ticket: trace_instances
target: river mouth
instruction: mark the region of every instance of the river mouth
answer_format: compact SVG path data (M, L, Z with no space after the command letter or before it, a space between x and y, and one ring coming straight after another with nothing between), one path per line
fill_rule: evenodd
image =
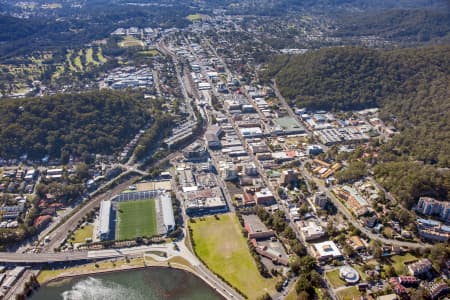
M173 300L223 300L223 297L203 281L191 273L182 270L165 268L144 268L146 269L130 270L105 274L89 275L54 282L51 284L42 286L39 290L32 295L32 300L115 300L158 300L162 299Z

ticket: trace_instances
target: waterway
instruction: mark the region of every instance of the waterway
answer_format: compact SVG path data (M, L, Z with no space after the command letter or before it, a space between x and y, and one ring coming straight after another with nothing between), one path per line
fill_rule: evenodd
M195 276L185 271L175 269L161 268L149 268L135 270L79 277L52 283L41 287L30 299L35 300L132 300L210 300L224 300L211 287Z

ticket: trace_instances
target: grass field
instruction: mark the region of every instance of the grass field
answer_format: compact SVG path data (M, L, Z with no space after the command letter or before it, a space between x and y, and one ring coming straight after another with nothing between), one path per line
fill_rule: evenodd
M147 236L148 237L153 236L157 234L157 228L156 215L155 202L152 198L148 200L142 200L122 202L118 204L118 208L117 215L118 219L117 230L117 236L119 240L133 239L137 237Z
M144 43L140 40L132 36L126 36L119 44L120 47L125 47L123 48L130 47L143 47L144 45Z
M351 266L353 267L353 268L357 270L360 275L360 276L363 281L367 280L367 276L365 272L364 272L362 267L359 265L355 265L357 264Z
M345 281L342 280L339 275L339 269L335 269L335 270L324 273L327 279L330 283L333 288L337 288L345 285Z
M297 298L297 294L295 288L292 288L284 299L285 300L296 300Z
M256 299L267 291L273 293L277 278L270 279L266 279L261 276L258 271L255 263L249 251L246 241L241 232L241 228L236 217L231 214L226 214L216 217L211 216L200 219L195 219L195 222L190 221L189 225L192 230L196 253L208 266L211 270L225 278L232 285L236 287L251 299Z
M86 238L92 238L93 236L93 231L94 227L92 224L88 224L81 228L76 231L75 232L73 236L73 243L84 243L86 242Z
M83 64L81 58L83 55L83 51L84 50L80 49L77 55L74 59L74 65L77 69L78 70L83 71Z
M344 289L341 290L336 293L340 300L351 300L355 298L360 296L360 294L358 290L355 286L354 286Z
M204 17L200 14L190 14L192 15L188 15L186 18L190 21L191 21L191 22L200 20Z
M159 51L155 49L151 49L151 50L144 51L140 51L139 54L146 56L156 56L160 55L160 52Z
M86 64L90 64L97 65L100 63L95 60L94 59L93 54L94 52L92 48L88 48L85 53L86 57Z
M102 48L99 47L97 51L97 57L99 62L102 63L106 63L107 61L107 60L103 55Z
M78 70L73 66L72 61L73 50L69 50L67 54L66 55L66 59L68 66L68 67L71 72L75 72Z
M125 265L129 266L138 267L144 266L144 258L141 257L137 258L131 258L128 262L124 259L115 261L106 261L88 264L72 267L61 269L45 270L41 270L37 278L38 282L42 283L46 281L62 275L63 274L74 274L86 272L99 271L107 270L121 267Z
M395 255L385 259L385 261L383 261L383 264L389 265L393 266L397 274L400 275L405 274L406 267L405 264L411 262L416 261L417 257L409 253L407 253L403 255Z

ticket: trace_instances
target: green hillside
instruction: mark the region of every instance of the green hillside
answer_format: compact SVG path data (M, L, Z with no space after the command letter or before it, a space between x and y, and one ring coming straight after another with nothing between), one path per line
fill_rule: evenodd
M150 114L148 110L148 103L144 102L143 97L140 93L128 92L101 91L78 94L68 94L39 98L31 98L12 100L4 100L0 109L0 158L17 158L24 154L33 159L39 159L48 154L54 157L61 157L66 160L70 154L81 156L94 153L105 154L112 154L122 148L150 119Z
M354 110L372 107L380 107L380 115L385 121L399 129L401 133L381 148L376 174L380 180L405 202L411 203L421 195L429 195L446 199L450 186L450 173L437 167L450 167L450 98L450 46L437 46L416 49L399 49L388 51L347 47L323 49L296 56L278 56L270 65L267 72L263 74L266 79L275 78L282 94L286 97L291 104L312 109L339 110ZM404 176L398 177L398 169L405 170Z

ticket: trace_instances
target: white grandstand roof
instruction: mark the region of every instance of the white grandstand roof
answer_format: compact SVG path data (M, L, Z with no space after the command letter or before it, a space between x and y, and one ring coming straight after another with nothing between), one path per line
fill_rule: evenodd
M173 210L172 206L172 202L170 194L166 193L165 193L161 195L160 199L162 208L164 225L165 225L168 230L169 226L170 228L174 228L175 226L175 222Z
M108 235L110 231L110 219L111 205L112 205L111 201L102 201L100 206L99 221L99 235Z

